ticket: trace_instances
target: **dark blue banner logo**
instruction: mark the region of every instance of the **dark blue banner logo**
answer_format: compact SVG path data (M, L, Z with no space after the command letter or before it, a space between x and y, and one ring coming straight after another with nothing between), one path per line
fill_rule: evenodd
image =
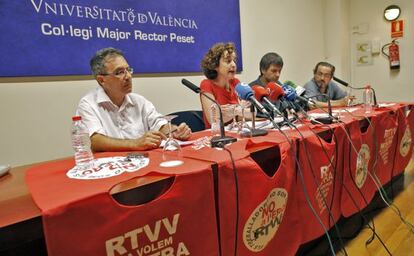
M234 42L237 48L238 60L238 70L242 70L241 55L239 1L235 0L129 0L18 0L0 0L0 61L0 77L27 76L82 75L90 74L89 60L98 49L106 47L120 48L125 53L129 63L137 73L200 72L200 61L207 50L217 42Z

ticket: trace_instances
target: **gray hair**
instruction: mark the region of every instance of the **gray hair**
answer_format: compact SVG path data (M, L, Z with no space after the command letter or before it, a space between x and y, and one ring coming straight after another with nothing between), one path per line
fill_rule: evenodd
M267 70L272 64L275 65L283 67L283 60L281 56L276 53L272 52L268 52L270 53L267 53L261 58L260 63L260 73L262 76L262 70Z
M105 74L106 72L105 64L109 57L110 58L111 58L119 56L125 57L122 51L118 49L110 47L108 48L104 48L97 51L90 61L90 65L92 73L95 77L101 74Z

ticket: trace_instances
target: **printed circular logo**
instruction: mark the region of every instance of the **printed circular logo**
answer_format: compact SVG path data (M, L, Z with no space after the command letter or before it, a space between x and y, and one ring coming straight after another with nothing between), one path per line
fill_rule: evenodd
M409 125L408 124L405 130L404 134L401 140L400 147L400 154L404 157L406 157L410 150L412 141L411 133Z
M286 206L288 197L288 194L286 190L282 188L274 188L263 202L257 206L248 219L243 230L243 240L246 247L253 252L258 252L263 250L272 239L276 233L282 221Z
M140 158L127 159L126 157L109 157L105 158L99 158L94 160L93 167L86 169L81 169L76 166L67 172L66 174L69 178L76 179L86 179L86 180L107 178L119 175L125 172L134 172L148 165L149 163L149 158L144 157Z
M356 169L355 182L358 188L362 188L366 180L368 171L368 165L370 158L370 150L368 146L369 145L363 144L361 147L357 157Z

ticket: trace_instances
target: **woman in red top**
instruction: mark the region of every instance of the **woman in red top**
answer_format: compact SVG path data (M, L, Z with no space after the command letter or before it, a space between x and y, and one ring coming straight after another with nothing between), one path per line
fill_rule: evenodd
M203 59L201 65L204 74L207 78L202 81L200 85L201 90L206 94L217 101L221 107L224 123L227 123L231 121L233 117L234 106L239 103L237 95L235 91L235 87L240 81L235 77L236 69L236 54L234 44L230 42L225 44L221 43L216 44L208 50ZM211 120L211 107L214 103L201 94L200 98L204 117L204 121L206 128L210 128Z

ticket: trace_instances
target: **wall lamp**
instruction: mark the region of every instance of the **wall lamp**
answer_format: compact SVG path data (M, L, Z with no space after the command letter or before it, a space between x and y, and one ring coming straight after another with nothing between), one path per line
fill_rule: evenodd
M397 19L400 15L401 11L400 7L396 5L391 5L387 7L386 8L384 11L384 18L388 21L393 21Z

